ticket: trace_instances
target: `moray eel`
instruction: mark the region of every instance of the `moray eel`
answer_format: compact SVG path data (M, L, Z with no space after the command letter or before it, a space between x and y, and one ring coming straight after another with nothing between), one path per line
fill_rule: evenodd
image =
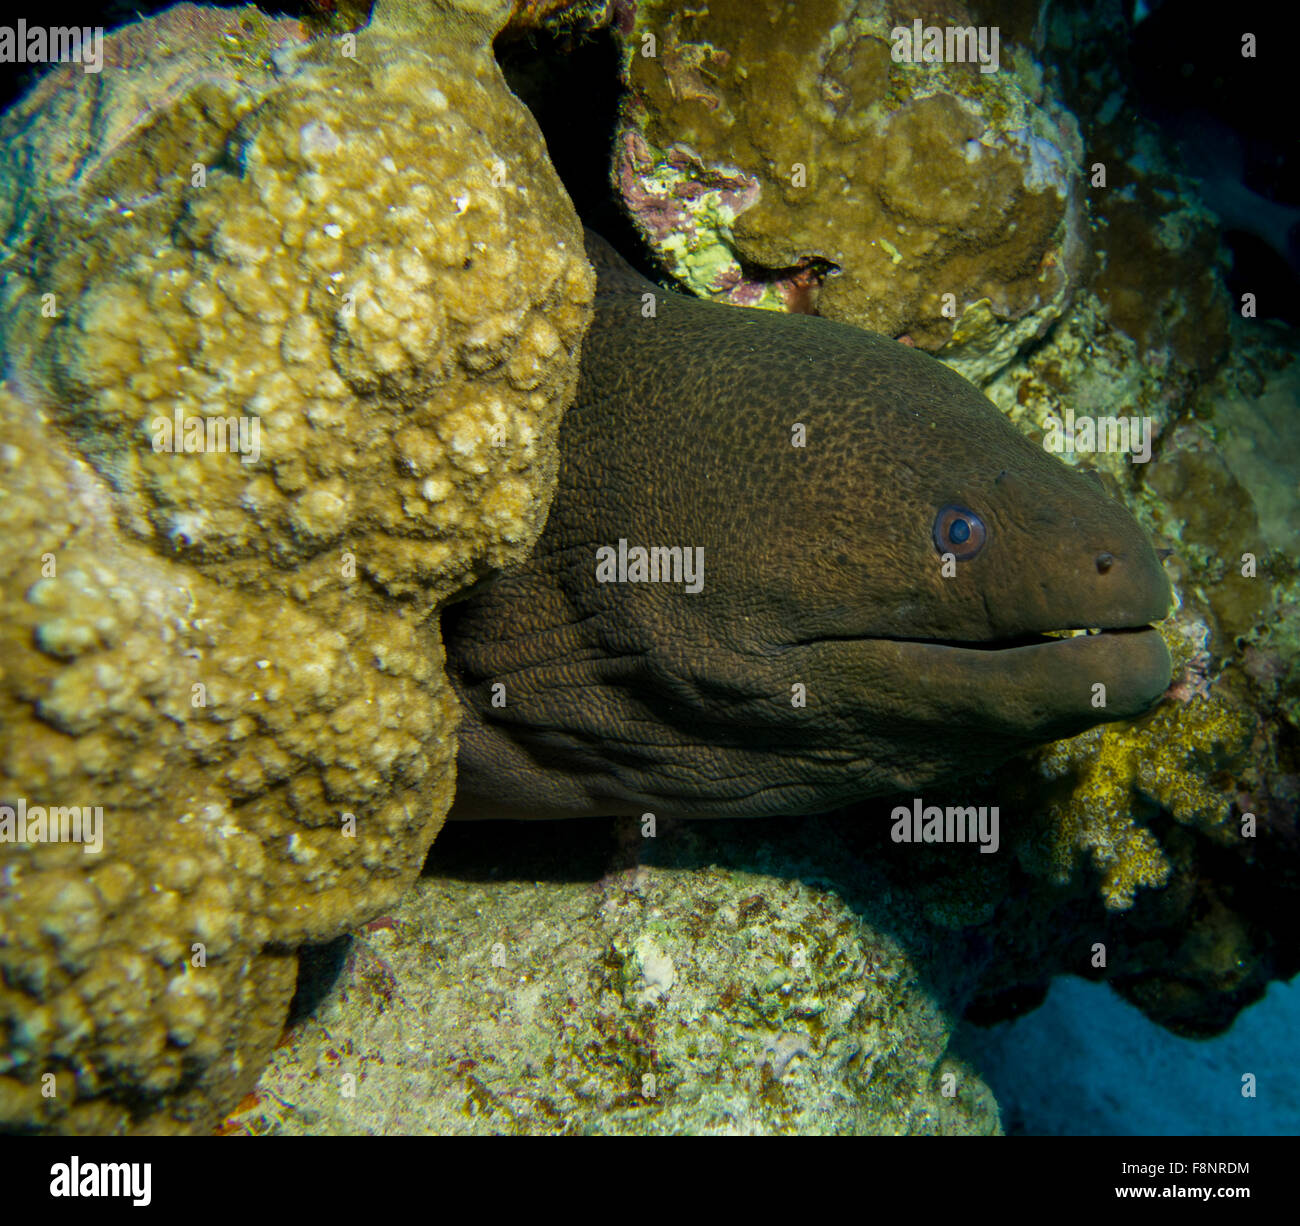
M444 612L449 673L464 706L453 817L560 817L633 814L697 817L809 814L985 769L1028 747L1146 712L1170 684L1170 656L1150 622L1168 614L1171 589L1148 539L1130 514L1091 480L1026 439L972 385L931 357L890 339L821 318L735 307L671 294L641 277L593 235L587 249L598 271L597 313L583 346L578 396L561 423L559 480L544 532L531 559Z

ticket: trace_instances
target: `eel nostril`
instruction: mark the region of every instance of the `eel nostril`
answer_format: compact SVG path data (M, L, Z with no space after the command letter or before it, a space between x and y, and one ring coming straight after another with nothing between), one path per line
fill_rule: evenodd
M1115 560L1113 555L1108 552L1102 552L1097 555L1095 562L1098 573L1103 574L1107 573L1113 565Z

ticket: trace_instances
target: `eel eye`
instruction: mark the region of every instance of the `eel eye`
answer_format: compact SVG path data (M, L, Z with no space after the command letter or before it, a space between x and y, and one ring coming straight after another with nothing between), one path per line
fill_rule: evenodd
M941 554L951 553L959 561L969 560L978 554L986 541L987 531L982 519L969 509L950 504L939 511L933 526L933 539Z

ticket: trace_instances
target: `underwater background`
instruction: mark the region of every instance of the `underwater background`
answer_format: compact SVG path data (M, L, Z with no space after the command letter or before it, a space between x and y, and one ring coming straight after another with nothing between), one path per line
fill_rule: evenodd
M1300 197L1286 21L1199 4L849 0L379 0L275 6L68 6L23 20L105 27L102 70L5 62L0 130L0 534L0 804L103 806L105 852L0 834L0 1127L69 1133L772 1133L1259 1136L1297 1132L1300 646ZM926 804L1001 808L1001 851L891 841L891 811L922 790L866 798L849 810L723 821L629 818L442 824L455 795L459 682L444 669L461 600L529 557L545 529L596 294L582 227L596 230L654 285L713 301L846 322L933 356L976 386L1019 431L1124 504L1159 552L1176 604L1160 626L1173 676L1159 705L924 790ZM899 58L914 26L997 30L997 63ZM255 448L186 449L183 422L256 419ZM1144 420L1144 445L1064 447L1078 418Z

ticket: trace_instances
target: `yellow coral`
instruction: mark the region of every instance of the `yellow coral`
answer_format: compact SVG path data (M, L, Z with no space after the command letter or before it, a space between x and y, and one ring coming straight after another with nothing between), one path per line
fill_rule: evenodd
M1238 762L1249 747L1254 725L1253 717L1217 689L1184 702L1169 700L1141 725L1104 726L1046 748L1039 756L1040 769L1047 777L1069 780L1069 796L1048 806L1051 832L1045 858L1047 869L1056 880L1065 881L1074 873L1080 854L1086 854L1102 876L1102 895L1111 910L1131 907L1137 889L1164 885L1171 868L1152 832L1134 821L1134 811L1153 801L1179 821L1209 835L1222 831L1233 797L1214 778ZM1197 661L1197 641L1187 634L1186 618L1168 620L1159 627L1172 655L1175 677Z
M1213 775L1236 764L1249 746L1254 726L1254 717L1216 692L1207 697L1193 697L1185 706L1165 709L1151 722L1150 736L1159 742L1162 752L1138 762L1138 783L1143 792L1159 801L1182 824L1194 826L1207 833L1221 827L1228 815L1233 795L1214 783Z
M437 604L486 570L525 557L544 521L555 472L557 421L572 392L594 285L578 224L531 117L505 87L489 47L510 6L459 0L435 8L384 3L349 55L328 38L307 46L283 24L183 5L108 39L115 70L94 90L72 65L54 71L3 122L10 171L0 175L0 336L11 381L0 393L0 800L102 808L103 853L38 841L0 844L0 1030L13 1038L0 1060L0 1125L95 1131L204 1129L240 1096L276 1039L294 983L294 945L330 938L392 905L420 866L453 794L456 707L443 673Z
M1140 729L1103 727L1049 747L1040 758L1041 767L1048 776L1073 776L1068 799L1050 804L1048 812L1051 832L1047 859L1052 877L1063 882L1073 874L1081 854L1086 854L1102 876L1101 890L1108 909L1126 909L1132 905L1137 888L1165 884L1170 867L1153 835L1132 821L1135 796L1133 789L1138 760L1147 747Z

